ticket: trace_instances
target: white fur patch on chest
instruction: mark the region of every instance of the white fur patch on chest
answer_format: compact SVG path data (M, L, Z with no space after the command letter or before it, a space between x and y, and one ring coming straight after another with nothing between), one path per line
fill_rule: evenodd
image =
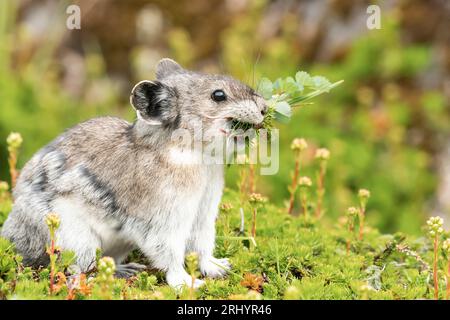
M171 164L178 165L197 165L202 164L202 155L201 151L193 149L186 148L182 148L175 146L169 148L169 161Z

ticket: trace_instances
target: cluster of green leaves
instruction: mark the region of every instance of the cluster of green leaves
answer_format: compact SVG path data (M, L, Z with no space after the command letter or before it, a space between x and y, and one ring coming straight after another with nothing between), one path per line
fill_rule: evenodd
M310 76L306 71L298 71L295 76L296 77L279 78L273 82L267 78L262 78L257 87L257 91L268 101L269 109L269 113L265 118L269 117L283 123L287 123L290 119L292 115L292 108L295 107L300 106L311 99L329 91L343 82L343 80L333 83L323 76ZM268 122L265 127L270 127L272 123Z
M268 106L268 111L264 117L263 128L268 130L272 129L274 120L283 123L288 123L292 115L292 108L303 105L315 97L328 92L343 82L342 80L332 83L326 78L322 76L312 76L304 71L298 71L294 77L278 78L273 82L267 78L262 78L257 85L257 92L262 95L267 102ZM234 121L232 128L234 130L247 130L253 127L252 125L244 122Z

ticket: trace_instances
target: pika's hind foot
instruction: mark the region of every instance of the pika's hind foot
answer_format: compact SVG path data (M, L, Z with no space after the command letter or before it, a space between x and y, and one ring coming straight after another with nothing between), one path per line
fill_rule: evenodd
M203 275L204 275L211 278L223 278L228 272L231 268L231 264L227 258L218 259L213 257L201 264L200 268Z
M117 265L115 275L115 277L120 278L125 278L125 279L129 278L146 269L147 269L147 266L141 264L135 263L129 263L127 264L123 264Z
M178 290L182 289L183 286L192 287L196 289L204 285L206 283L202 280L198 279L194 279L194 283L193 280L191 276L187 273L183 271L184 272L168 272L167 276L166 277L167 283L172 287Z

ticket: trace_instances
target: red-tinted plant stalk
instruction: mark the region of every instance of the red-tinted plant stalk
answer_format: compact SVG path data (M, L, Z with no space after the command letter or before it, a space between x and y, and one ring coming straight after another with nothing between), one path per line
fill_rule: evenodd
M437 266L438 262L438 234L436 234L434 238L434 251L433 270L434 292L435 301L436 300L438 300L439 296L439 291L438 274L438 270Z

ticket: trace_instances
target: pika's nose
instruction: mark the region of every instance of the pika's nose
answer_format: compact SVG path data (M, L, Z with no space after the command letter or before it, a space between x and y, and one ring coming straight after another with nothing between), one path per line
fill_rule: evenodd
M264 116L265 116L268 110L268 107L265 103L261 111L261 115Z

